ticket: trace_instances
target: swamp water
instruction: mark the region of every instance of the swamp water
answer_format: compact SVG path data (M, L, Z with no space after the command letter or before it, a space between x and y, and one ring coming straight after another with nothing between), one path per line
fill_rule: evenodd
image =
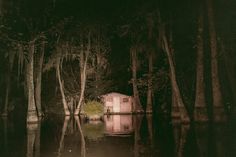
M76 117L68 117L52 116L46 117L39 123L26 126L24 118L7 118L0 118L0 157L176 157L236 157L236 142L235 127L227 123L223 125L217 124L202 124L182 125L178 124L174 125L169 123L153 120L152 116L134 115L112 115L110 116L105 116L103 121L89 122L84 121Z

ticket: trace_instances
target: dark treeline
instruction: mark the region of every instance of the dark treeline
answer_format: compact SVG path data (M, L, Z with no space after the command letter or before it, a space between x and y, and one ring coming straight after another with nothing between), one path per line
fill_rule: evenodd
M1 88L0 105L0 113L5 116L9 113L19 114L23 113L27 114L27 122L33 122L38 121L38 117L50 112L62 112L66 115L72 114L76 115L80 113L82 104L88 100L98 99L100 95L110 92L115 91L133 95L135 112L160 113L188 123L192 119L199 121L206 121L210 120L219 121L224 121L227 115L231 115L235 107L236 88L235 39L235 25L234 18L236 14L234 10L236 3L232 0L226 2L222 0L180 1L168 1L164 0L152 1L144 1L140 0L134 1L88 1L84 2L60 0L31 1L25 0L0 0L0 46L1 73L0 84Z

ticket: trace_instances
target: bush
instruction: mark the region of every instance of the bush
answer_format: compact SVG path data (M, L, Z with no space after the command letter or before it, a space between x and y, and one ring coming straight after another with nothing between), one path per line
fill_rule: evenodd
M95 117L93 116L99 117L103 116L104 112L104 109L103 104L97 101L88 101L87 103L83 105L83 111L86 116L91 117Z

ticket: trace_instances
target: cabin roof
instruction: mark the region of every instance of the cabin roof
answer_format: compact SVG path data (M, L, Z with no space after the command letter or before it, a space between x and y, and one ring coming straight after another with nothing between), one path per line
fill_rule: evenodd
M100 96L102 97L106 97L111 95L114 96L120 96L131 97L131 96L123 94L116 92L112 92L108 93Z

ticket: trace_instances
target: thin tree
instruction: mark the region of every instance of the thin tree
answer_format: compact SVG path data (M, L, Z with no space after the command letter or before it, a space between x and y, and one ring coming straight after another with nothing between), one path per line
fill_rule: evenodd
M74 115L78 115L80 113L82 104L84 100L84 96L86 83L87 73L87 64L89 56L91 49L91 34L90 29L87 35L87 47L84 51L83 48L84 48L83 41L83 37L82 39L80 55L80 65L81 81L81 88L79 102L75 111Z
M35 44L35 39L29 42L28 60L27 65L27 73L26 80L27 78L28 100L28 105L27 118L27 122L29 123L33 123L38 122L38 118L37 113L35 101L34 90L34 62Z
M199 10L198 20L197 47L197 55L196 74L196 88L195 101L194 116L194 120L197 121L208 121L207 108L206 109L205 90L204 71L204 48L203 33L204 23L203 8L201 4L200 3Z
M35 99L38 115L40 117L44 114L42 113L41 100L41 93L42 71L43 64L44 60L45 46L45 41L42 41L41 45L39 46L41 46L39 50L36 54L35 59L36 59L35 70Z
M5 99L4 110L2 114L2 116L7 116L8 114L9 99L9 95L11 88L11 75L13 67L15 55L15 52L13 51L11 52L9 52L8 55L8 63L9 61L8 66L6 80L6 90L5 94L6 92Z
M154 22L153 18L150 14L150 17L149 15L147 19L148 35L148 44L149 42L148 47L148 83L147 100L147 104L146 111L147 113L151 113L152 111L153 93L153 84L152 80L153 70L153 57L154 49L152 44L153 42L152 43L153 36Z
M59 53L56 60L56 75L59 83L60 91L62 99L62 102L64 110L65 115L68 116L70 115L70 113L66 99L66 97L64 91L64 87L63 82L61 77L62 61L61 52L62 54L61 50L62 52L61 48L57 48L59 52Z
M174 91L175 100L176 98L176 103L178 106L180 117L181 121L184 123L189 123L190 121L190 117L189 119L188 113L185 107L179 87L177 81L175 68L173 56L173 48L172 48L170 40L167 39L166 31L165 30L164 25L162 25L159 29L163 44L162 45L163 50L166 52L170 68L170 77L172 89L173 93Z
M219 78L218 65L218 57L217 42L217 38L215 24L214 17L213 4L212 0L208 0L206 1L207 7L208 22L208 26L210 41L211 60L211 71L212 87L213 105L213 120L216 121L222 121L226 120L226 116L225 114L222 96L220 82Z
M138 47L137 45L130 47L131 64L132 72L132 79L133 95L133 99L134 111L137 112L143 112L143 111L140 100L139 93L137 85L137 65L138 59L137 55Z

